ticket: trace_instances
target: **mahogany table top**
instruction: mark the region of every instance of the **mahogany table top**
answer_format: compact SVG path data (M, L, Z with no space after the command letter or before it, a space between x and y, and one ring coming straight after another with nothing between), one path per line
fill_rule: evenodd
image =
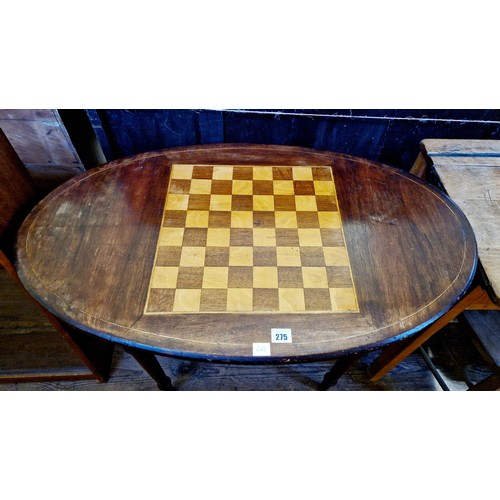
M167 149L111 162L76 177L55 190L34 209L21 228L18 240L18 272L25 286L47 309L74 326L111 340L173 356L239 362L299 361L337 357L343 354L375 348L415 332L445 313L465 292L473 276L477 260L476 245L471 228L461 210L440 191L403 171L352 156L294 147L228 144Z

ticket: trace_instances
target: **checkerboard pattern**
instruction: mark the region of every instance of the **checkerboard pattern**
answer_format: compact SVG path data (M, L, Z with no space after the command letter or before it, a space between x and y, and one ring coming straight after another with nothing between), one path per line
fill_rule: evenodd
M235 312L242 313L348 312L359 310L344 239L331 168L319 166L262 166L176 165L172 169L146 308L146 314Z

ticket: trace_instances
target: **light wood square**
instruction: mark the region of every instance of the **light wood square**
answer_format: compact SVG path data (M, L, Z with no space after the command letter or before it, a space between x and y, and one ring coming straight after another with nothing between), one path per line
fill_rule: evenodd
M253 247L229 247L229 266L253 266Z
M256 180L273 180L272 167L259 166L255 166L254 168L253 166L253 179Z
M181 246L183 241L184 233L184 228L168 227L162 227L160 231L158 246Z
M227 311L236 312L247 312L253 310L253 288L231 288L227 290Z
M277 267L253 267L253 288L278 288L278 276Z
M154 268L154 271L151 284L151 288L176 288L177 284L178 268L176 267L166 267L158 266Z
M231 228L253 228L253 211L231 211Z
M274 195L254 195L253 198L253 211L274 211Z
M304 288L328 288L328 280L326 270L324 267L302 267L302 273Z
M167 210L187 210L189 199L189 195L185 194L175 194L169 193L167 196L165 208Z
M230 228L208 228L207 233L207 239L206 246L228 247L230 243Z
M232 184L232 193L238 195L252 195L253 193L253 182L249 180L234 180Z
M277 263L278 266L292 267L301 267L300 247L276 247Z
M315 180L314 183L315 194L318 195L335 195L335 185L333 181L319 181Z
M181 257L180 262L180 267L200 267L204 266L206 249L200 246L201 247L182 247Z
M287 211L283 212L275 212L275 228L297 228L297 219L296 212L292 211Z
M190 210L187 212L185 226L188 227L206 228L208 225L209 211L204 211Z
M203 274L203 281L202 288L211 288L224 289L228 287L228 267L205 267Z
M305 307L304 290L301 288L283 288L278 290L279 294L279 310L285 312L294 312L305 311Z
M330 293L332 308L333 311L357 311L358 307L355 294L353 288L330 288Z
M296 196L295 198L296 210L299 211L317 211L316 197L314 196Z
M192 194L209 194L211 193L211 189L212 181L208 179L192 179L189 193Z
M233 176L233 167L231 166L215 166L214 165L213 170L212 178L216 180L232 180Z
M300 246L311 246L322 247L322 241L320 229L298 229L299 240Z
M345 247L324 247L323 250L326 266L349 266L349 261L347 251Z
M292 180L275 180L273 184L273 188L274 188L273 194L278 195L293 195L294 193L294 185Z
M342 226L341 222L340 213L338 212L324 211L326 212L318 212L319 224L319 228L339 228Z
M292 172L293 180L313 180L312 168L310 167L304 167L298 166L300 167L294 167L292 168Z
M255 228L253 231L253 246L276 246L276 233L275 229L271 228Z
M173 307L173 312L195 312L199 311L200 307L201 297L201 289L176 289Z
M215 211L230 211L231 209L232 195L212 195L210 199L210 210Z
M180 165L176 164L172 166L171 177L173 179L192 179L193 167L192 165Z

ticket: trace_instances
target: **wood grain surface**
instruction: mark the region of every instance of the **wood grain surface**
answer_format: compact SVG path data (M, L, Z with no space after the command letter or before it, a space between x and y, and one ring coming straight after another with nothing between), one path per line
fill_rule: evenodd
M496 297L496 302L500 304L500 163L497 167L490 165L473 167L462 165L447 166L443 165L435 167L446 190L452 199L456 202L467 217L473 228L477 241L479 258L490 283L491 289Z
M500 217L500 140L448 139L425 139L420 143L421 155L427 165L434 173L437 181L444 190L458 205L470 222L477 240L480 271L491 302L487 308L493 308L500 305L500 233L497 228Z
M0 131L0 239L0 249L5 251L10 255L12 238L22 221L34 204L33 200L35 193L30 176L24 167L21 160L8 140L1 128Z
M51 341L54 333L46 339L45 361L40 362L39 358L42 353L39 349L32 349L33 344L40 345L38 340L29 335L23 335L18 342L12 342L13 337L8 339L2 338L0 342L3 356L0 360L0 380L33 379L42 378L46 380L78 377L97 378L102 381L106 379L111 360L113 345L105 342L95 336L83 335L79 332L71 332L53 315L41 306L24 288L17 273L15 265L15 242L17 232L22 222L39 198L35 191L31 178L4 132L0 128L0 267L4 268L33 304L59 333L62 338L58 337L55 342ZM65 351L55 347L66 343L66 349L71 348L89 370L60 370L57 364L58 355ZM52 353L52 363L46 363ZM38 364L38 370L32 369Z
M262 363L321 359L378 347L415 332L443 314L463 295L474 274L477 256L473 232L461 211L437 189L402 171L350 156L295 147L225 144L171 149L143 154L107 164L71 180L56 190L35 208L23 225L18 242L18 272L24 284L46 307L69 323L108 339L174 356L236 362ZM144 314L162 221L169 180L173 164L272 166L331 166L348 254L360 312L258 314ZM272 328L290 329L294 337L292 343L271 343ZM266 356L254 356L253 344L270 344Z

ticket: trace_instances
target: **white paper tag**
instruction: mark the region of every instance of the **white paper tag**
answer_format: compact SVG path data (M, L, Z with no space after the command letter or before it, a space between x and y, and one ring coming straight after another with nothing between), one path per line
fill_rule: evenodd
M253 355L256 356L270 356L271 352L270 347L270 343L253 343Z
M292 333L291 329L283 328L272 328L271 330L272 342L275 343L292 343Z

